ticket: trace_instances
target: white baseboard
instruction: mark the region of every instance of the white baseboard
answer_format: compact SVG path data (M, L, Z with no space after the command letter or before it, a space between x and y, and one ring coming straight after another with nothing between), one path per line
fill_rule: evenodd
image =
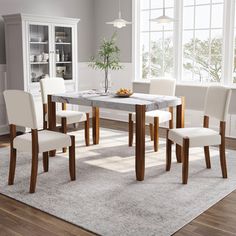
M9 129L8 125L1 125L0 128L0 135L4 135L9 133Z

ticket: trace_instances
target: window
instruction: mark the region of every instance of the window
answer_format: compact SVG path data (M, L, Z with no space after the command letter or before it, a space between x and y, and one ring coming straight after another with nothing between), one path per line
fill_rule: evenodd
M146 79L164 76L172 76L178 80L200 83L214 82L218 82L226 84L236 84L236 4L236 0L165 0L166 15L174 18L175 22L163 26L149 20L162 15L163 5L163 1L159 0L133 0L135 7L135 22L138 23L135 27L135 37L136 55L134 52L135 70L136 79Z
M233 83L236 84L236 17L235 17L234 22L234 51L233 66ZM236 16L236 3L235 6L235 10L234 8L235 12L235 14Z
M184 0L183 11L183 76L183 80L205 82L221 82L222 64L222 53L223 31L223 15L224 5L223 1L211 0L192 0L194 1Z
M145 79L171 75L173 74L173 24L171 24L164 26L150 20L158 17L162 15L163 11L163 2L159 0L140 0L140 28L139 26L140 33L140 53L139 58L141 67L141 78ZM166 11L166 15L174 18L174 0L166 0L165 3Z

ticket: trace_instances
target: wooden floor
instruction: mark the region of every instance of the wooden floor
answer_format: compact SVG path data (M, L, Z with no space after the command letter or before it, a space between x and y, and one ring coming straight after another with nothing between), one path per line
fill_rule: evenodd
M0 194L0 236L9 236L13 235L20 236L84 236L95 235L87 231L48 214ZM236 191L235 191L229 195L202 214L184 227L175 234L175 236L198 236L202 235L207 236L219 236L236 235ZM121 122L102 120L101 122L101 126L122 130L127 130L127 124ZM5 147L9 145L9 140L8 136L0 136L0 148ZM231 139L227 139L227 144L228 148L236 149L236 140ZM161 135L165 135L165 130L161 130ZM197 198L192 200L197 201Z

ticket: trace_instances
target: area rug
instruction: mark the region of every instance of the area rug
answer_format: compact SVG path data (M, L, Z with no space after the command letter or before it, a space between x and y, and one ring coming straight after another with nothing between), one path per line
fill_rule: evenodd
M76 136L77 174L77 180L73 182L69 181L68 164L68 153L64 154L58 153L56 157L50 158L49 173L43 173L41 160L40 161L36 192L35 194L28 194L31 163L31 155L24 153L18 153L15 183L12 187L7 185L9 157L9 148L0 149L0 193L6 195L96 233L100 235L133 235L137 236L150 235L171 235L231 192L236 189L236 153L232 151L227 151L228 179L222 179L221 174L219 158L217 149L211 149L212 170L206 169L202 148L191 149L190 158L189 183L185 185L181 185L181 164L177 164L175 158L170 172L165 172L165 142L161 139L159 152L154 154L152 143L147 136L146 141L146 165L145 180L141 182L135 181L134 160L134 147L128 147L127 133L106 129L101 129L101 137L99 145L84 146L83 131L73 132Z

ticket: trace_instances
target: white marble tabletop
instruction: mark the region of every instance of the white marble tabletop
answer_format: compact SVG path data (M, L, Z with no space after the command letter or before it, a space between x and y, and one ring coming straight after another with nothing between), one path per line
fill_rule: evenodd
M66 103L80 105L97 107L104 108L119 110L123 110L133 112L135 111L135 105L146 105L146 111L150 111L154 110L167 108L171 106L176 106L181 104L181 98L174 96L166 96L147 94L139 93L135 93L131 96L127 98L119 97L113 94L104 96L102 93L92 90L87 91L76 92L69 92L62 94L58 94L52 95L52 101L55 102Z

